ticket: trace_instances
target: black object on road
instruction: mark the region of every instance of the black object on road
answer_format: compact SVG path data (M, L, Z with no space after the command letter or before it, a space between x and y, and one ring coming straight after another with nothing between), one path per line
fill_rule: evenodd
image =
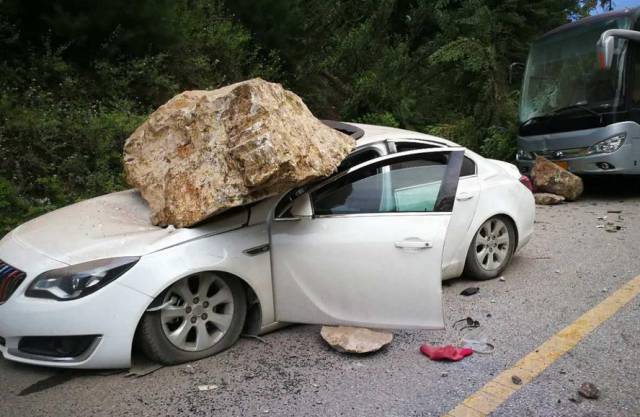
M460 295L466 296L470 296L475 294L479 292L479 288L477 287L468 287L461 292Z

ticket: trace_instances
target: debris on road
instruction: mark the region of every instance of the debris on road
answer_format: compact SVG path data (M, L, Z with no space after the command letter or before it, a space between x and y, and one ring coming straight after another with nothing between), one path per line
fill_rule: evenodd
M315 118L300 98L280 85L257 78L209 91L186 91L176 96L160 107L127 139L124 149L124 170L127 183L138 189L151 208L153 225L184 227L192 225L226 209L251 203L285 191L314 179L330 175L355 146L355 139L324 124Z
M497 279L501 282L505 282L507 280L502 276Z
M608 222L605 227L605 230L608 232L614 233L622 229L622 226L618 225L613 224L615 223Z
M578 390L578 393L583 397L589 399L598 399L600 395L600 391L599 390L593 383L586 382L582 384Z
M488 342L488 338L485 332L482 329L476 328L467 332L462 338L459 345L463 347L472 349L475 353L484 354L492 354L495 350L495 346Z
M198 391L210 391L219 388L217 385L200 385L197 387Z
M535 190L538 192L542 192L554 194L564 197L567 201L574 201L581 195L584 189L583 182L581 178L573 174L549 160L543 157L538 156L535 161L531 171L531 176Z
M461 331L470 328L478 328L480 325L480 321L476 320L471 317L466 317L466 318L458 320L457 321L453 323L452 328L455 329L460 325L459 331Z
M554 205L559 204L565 201L564 197L559 195L548 193L534 193L535 203L539 205Z
M263 338L257 335L247 334L241 334L241 337L244 338L256 340L264 344L267 344L267 341Z
M195 374L196 372L195 368L191 365L189 364L188 363L182 371L184 374L191 375Z
M460 292L460 295L466 296L470 296L475 294L479 292L479 287L469 287Z
M512 375L511 378L512 383L516 385L521 385L522 383L522 379L518 376L516 375Z
M345 326L323 326L321 330L321 337L334 349L340 352L347 353L368 353L377 351L390 343L393 339L393 334L387 331Z
M459 348L451 345L441 346L437 346L426 344L420 345L420 351L426 356L435 361L457 361L461 360L465 357L473 354L473 350L469 348Z
M146 356L140 355L136 355L133 360L132 366L131 367L125 376L126 377L133 377L138 378L146 376L151 374L164 367L162 365L157 363L150 360Z

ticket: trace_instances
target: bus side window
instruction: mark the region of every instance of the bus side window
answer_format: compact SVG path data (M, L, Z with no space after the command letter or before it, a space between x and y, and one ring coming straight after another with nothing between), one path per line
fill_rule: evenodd
M634 44L630 46L632 47L633 55L631 65L632 65L631 78L632 85L631 90L631 102L634 107L640 107L640 45Z

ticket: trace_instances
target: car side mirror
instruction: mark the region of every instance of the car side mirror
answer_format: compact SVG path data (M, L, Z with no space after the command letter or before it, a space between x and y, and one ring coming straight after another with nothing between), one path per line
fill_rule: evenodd
M637 42L640 42L640 32L631 30L617 29L611 29L603 32L596 45L597 57L600 69L602 70L606 70L610 69L613 63L613 58L615 50L615 38L622 38Z
M309 193L305 193L294 201L291 207L290 212L294 217L311 217L313 213L310 198Z

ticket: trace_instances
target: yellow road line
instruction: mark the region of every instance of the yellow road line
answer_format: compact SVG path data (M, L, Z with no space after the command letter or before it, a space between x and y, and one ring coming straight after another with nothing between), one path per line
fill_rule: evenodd
M640 276L636 276L599 304L582 315L572 323L557 333L533 351L521 359L511 368L502 372L442 417L484 417L493 412L513 394L538 375L559 358L574 347L586 336L597 327L613 315L640 293ZM512 382L512 375L517 375L522 381L522 385L517 385Z

